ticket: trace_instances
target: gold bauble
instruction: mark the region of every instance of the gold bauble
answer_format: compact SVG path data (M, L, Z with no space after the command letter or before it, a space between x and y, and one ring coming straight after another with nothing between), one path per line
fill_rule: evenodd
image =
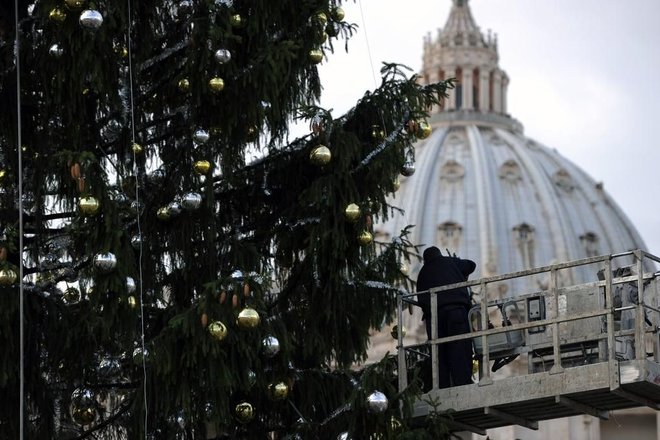
M358 242L361 246L365 246L370 244L373 240L373 236L370 232L365 230L358 235Z
M351 203L345 209L344 214L346 219L351 222L355 222L356 221L360 218L361 214L361 210L359 206L357 204Z
M81 296L80 292L77 288L73 287L69 287L64 291L63 295L63 299L68 303L75 303L81 300Z
M315 17L316 21L322 25L324 27L326 26L328 19L327 20L327 15L323 12L318 12Z
M138 305L136 297L132 295L129 295L127 299L127 303L130 309L136 309Z
M227 327L223 323L219 321L214 321L208 326L208 330L211 335L216 339L220 341L224 340L228 333Z
M289 386L284 382L277 382L279 383L270 384L268 388L268 392L269 396L272 400L278 401L283 400L287 398L289 393Z
M121 47L117 49L117 53L121 56L120 57L124 58L128 57L129 53L128 48L124 46L121 46Z
M340 7L336 7L331 10L332 18L336 21L341 21L344 19L345 15L345 11Z
M316 39L317 43L322 45L323 44L328 40L328 33L324 31L318 33Z
M15 271L9 268L4 269L0 270L0 286L9 286L13 284L17 281L18 277Z
M205 160L199 160L194 163L193 167L196 173L200 175L207 175L211 168L211 164L209 161Z
M61 9L57 7L56 7L49 12L49 19L55 22L61 23L62 22L66 19L66 12L65 12Z
M391 331L390 333L393 339L398 339L398 335L399 327L398 325L394 325L391 329ZM402 337L405 337L407 331L405 327L401 325L401 329Z
M323 145L319 145L312 150L310 154L310 161L315 165L319 165L319 166L328 164L331 160L332 157L331 152L327 147Z
M95 197L91 196L81 197L79 201L79 209L83 215L92 216L97 214L100 210L100 203Z
M77 424L82 425L88 425L92 423L96 418L96 409L92 406L82 406L73 408L71 414L73 419Z
M309 51L308 57L310 61L314 64L316 64L320 63L323 59L323 51L320 49L313 49Z
M400 181L398 177L397 177L392 181L393 189L394 191L398 191L398 190L400 187Z
M255 309L249 307L245 307L238 315L236 322L239 328L248 329L254 328L258 326L260 322L260 317L258 313Z
M243 20L240 14L235 14L230 17L230 22L231 26L235 27L239 27L243 25Z
M189 80L184 78L184 79L179 80L178 84L178 88L183 92L187 92L190 88L190 84Z
M82 8L85 4L85 0L65 0L65 4L69 9L73 10L77 10Z
M225 85L223 79L218 77L214 77L209 80L208 84L211 91L215 93L219 92L223 90Z
M135 142L133 142L131 146L132 151L135 155L139 155L143 153L144 152L144 148L139 144Z
M372 125L372 130L371 134L374 139L378 141L382 141L385 137L385 131L378 125Z
M0 170L0 184L2 184L5 179L6 178L8 174L6 170Z
M417 138L421 139L425 139L429 137L432 133L432 129L430 125L427 121L422 121L418 122L418 127L416 133Z
M235 413L237 420L241 423L247 423L251 421L254 417L254 411L253 407L250 403L246 402L242 402L237 404L235 408Z
M169 220L170 216L170 213L168 208L166 207L160 207L157 211L157 218L164 221L167 220Z

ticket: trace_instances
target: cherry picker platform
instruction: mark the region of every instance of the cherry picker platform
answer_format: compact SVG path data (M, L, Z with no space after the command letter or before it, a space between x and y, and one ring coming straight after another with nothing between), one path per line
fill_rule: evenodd
M429 342L404 346L401 330L398 334L399 389L404 389L408 383L410 371L417 365L430 365L430 383L426 392L414 405L415 420L422 424L431 411L446 412L450 429L485 434L487 429L516 424L538 430L538 421L584 414L606 419L613 410L643 406L660 410L660 273L656 269L659 258L642 250L588 258L431 289L431 327L435 333ZM438 387L438 345L465 339L472 340L476 361L475 383L442 389ZM469 315L472 331L466 334L437 338L437 294L458 287L469 287L478 300ZM409 302L415 304L416 294L400 294L398 305L399 323ZM504 298L502 292L515 292Z

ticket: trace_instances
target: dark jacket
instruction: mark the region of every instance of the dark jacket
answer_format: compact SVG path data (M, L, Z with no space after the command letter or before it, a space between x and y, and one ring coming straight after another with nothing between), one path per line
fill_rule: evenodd
M417 291L421 292L432 288L466 281L468 277L475 269L477 265L473 261L456 257L446 256L441 255L440 250L434 246L424 250L424 263L419 273L417 280ZM463 305L468 309L470 306L470 300L468 288L459 288L438 293L438 307L444 306L452 304ZM418 300L423 310L423 319L426 319L430 313L430 294L418 295Z

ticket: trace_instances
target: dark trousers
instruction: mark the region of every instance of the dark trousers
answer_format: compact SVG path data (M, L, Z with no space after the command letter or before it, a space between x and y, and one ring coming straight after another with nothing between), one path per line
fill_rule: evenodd
M445 388L472 383L472 344L471 339L438 344L439 376L439 388ZM438 308L438 338L446 337L470 332L467 309L462 305L447 305ZM428 339L431 339L431 320L429 315L425 322Z

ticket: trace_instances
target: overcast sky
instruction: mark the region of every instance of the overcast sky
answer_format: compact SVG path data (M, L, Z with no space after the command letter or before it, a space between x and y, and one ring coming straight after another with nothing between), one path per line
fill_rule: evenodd
M582 168L595 180L604 182L605 188L638 229L651 253L660 255L660 78L660 0L469 0L473 16L483 32L492 29L499 37L500 66L509 74L509 113L524 125L526 136L555 149ZM335 109L333 115L337 117L356 102L366 90L374 88L373 71L377 77L382 61L398 62L420 71L424 34L434 34L446 23L452 0L359 0L344 4L346 20L360 25L358 32L349 43L349 53L345 54L342 46L320 67L324 89L322 106ZM367 49L367 39L371 50L372 70Z

